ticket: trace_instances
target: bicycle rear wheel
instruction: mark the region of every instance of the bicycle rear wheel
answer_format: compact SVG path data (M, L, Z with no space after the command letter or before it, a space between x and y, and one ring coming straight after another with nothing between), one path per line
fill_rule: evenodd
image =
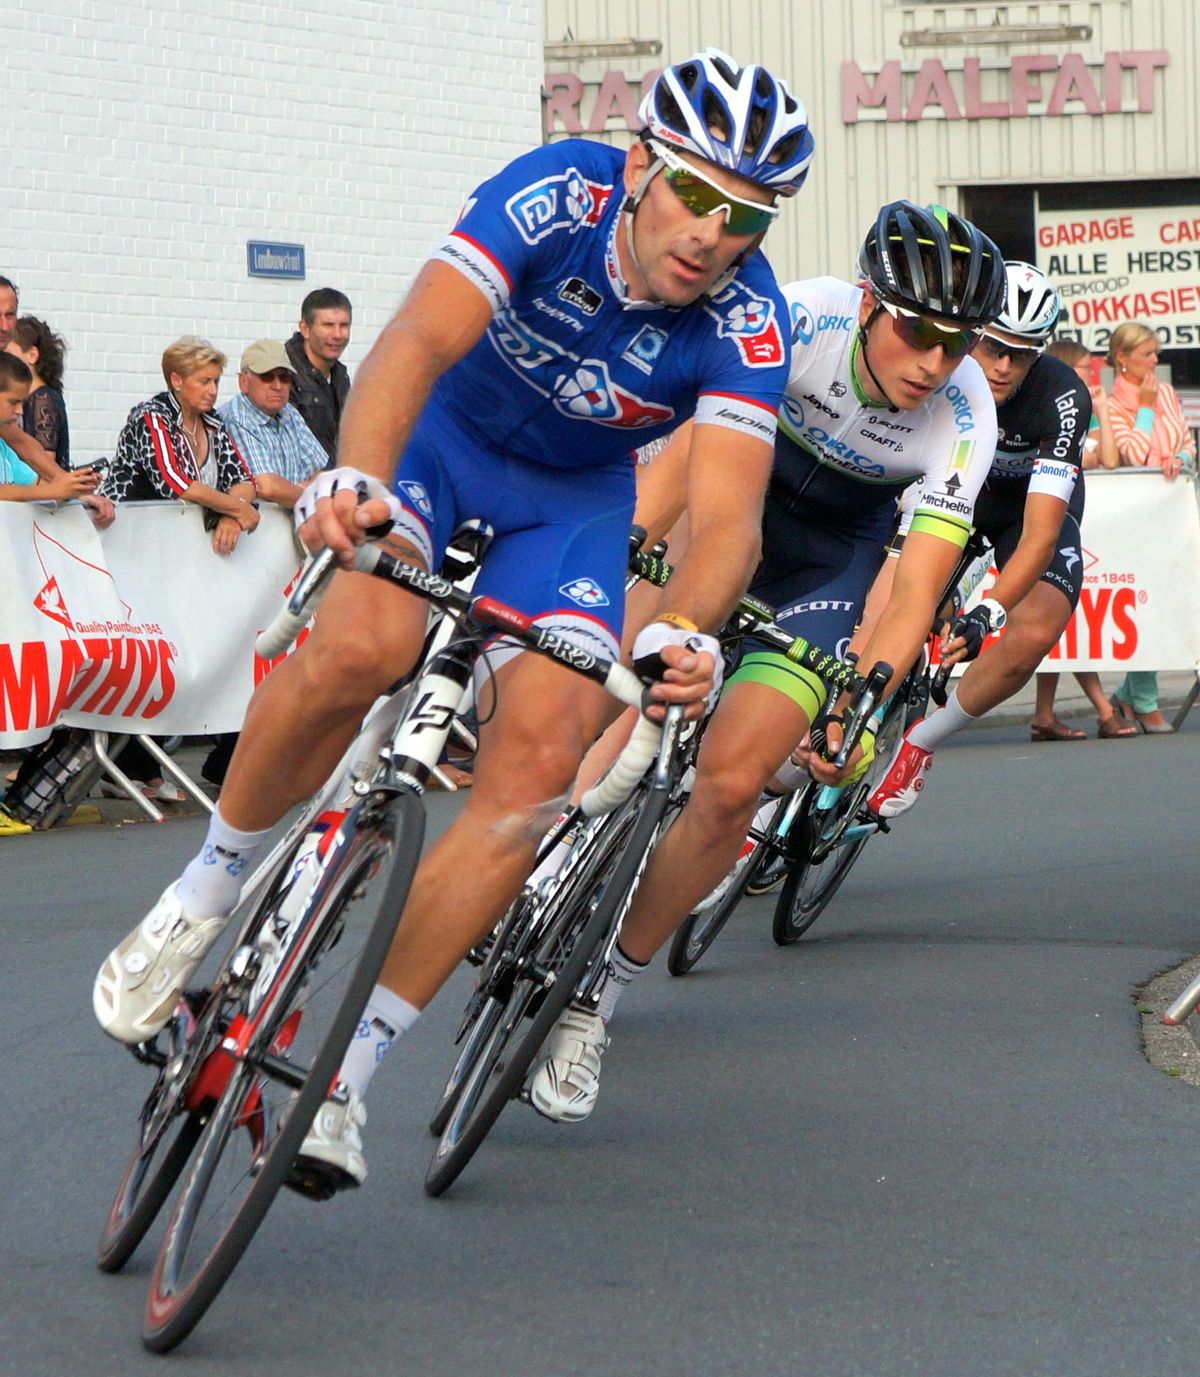
M406 792L365 799L329 840L319 880L280 947L264 956L251 986L237 993L222 1049L234 1040L245 1048L238 1056L219 1050L200 1074L213 1089L204 1129L180 1189L151 1280L142 1339L152 1351L167 1352L185 1338L207 1310L243 1254L289 1171L314 1116L327 1095L386 955L420 855L424 816L418 796ZM366 896L358 921L347 921L350 903Z
M425 1190L434 1197L444 1193L467 1165L510 1099L520 1094L530 1067L559 1016L604 953L658 835L669 801L669 792L643 785L587 840L594 851L550 898L540 920L532 926L527 950L519 951L511 963L513 974L491 1033L479 1040L426 1175Z

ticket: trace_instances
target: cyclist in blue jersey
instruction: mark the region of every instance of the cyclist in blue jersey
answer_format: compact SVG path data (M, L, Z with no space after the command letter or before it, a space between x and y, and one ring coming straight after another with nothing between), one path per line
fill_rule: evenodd
M814 148L804 108L772 74L709 49L663 71L641 104L642 134L627 154L586 140L557 143L521 156L476 190L360 368L340 427L339 466L316 477L296 506L299 534L311 551L327 546L348 562L369 528L391 521L390 546L426 568L437 566L452 530L463 518L483 518L497 531L474 591L498 598L592 649L615 655L621 629L627 539L634 498L633 449L694 419L690 481L692 546L658 618L638 635L637 657L658 662L654 715L672 701L701 713L720 674L712 635L747 583L758 555L760 511L789 356L786 308L759 246L780 207L803 183ZM94 1010L107 1033L130 1044L154 1037L237 903L243 873L282 814L325 781L375 697L414 662L422 643L428 607L414 596L349 571L337 574L310 638L255 692L204 847L143 921L104 961L94 987ZM387 962L344 1063L338 1089L317 1116L301 1154L352 1186L364 1180L361 1097L378 1060L512 901L531 865L535 842L516 841L507 820L564 793L604 714L604 694L542 657L493 657L495 702L485 702L474 788L460 817L424 858Z
M999 249L970 223L944 209L900 201L882 207L861 249L859 284L822 277L786 286L794 346L763 520L763 557L749 590L776 607L781 625L829 650L844 651L895 527L898 495L920 483L917 516L896 570L894 592L862 650L863 665L883 660L897 667L889 692L920 653L940 597L970 533L974 504L996 444L996 416L988 386L970 352L1003 303L1004 273ZM765 646L749 642L704 733L689 801L649 860L593 1004L564 1010L527 1085L531 1105L546 1117L570 1123L587 1117L597 1100L601 1059L617 1000L688 913L708 896L734 865L764 788L804 738L826 695L822 680ZM842 772L816 758L810 768L825 783L843 782L857 768L857 757ZM667 453L650 465L673 462Z
M893 764L867 803L878 816L892 818L909 810L922 792L937 746L1022 688L1061 636L1079 600L1084 576L1080 528L1084 507L1083 451L1092 411L1089 389L1064 362L1044 353L1062 312L1058 292L1039 269L1021 261L1008 263L1005 309L985 335L976 354L996 403L999 435L995 456L976 507L975 525L993 546L999 575L987 598L955 621L948 633L945 663L973 660L945 704L908 730ZM987 635L1004 627L1004 635L980 653Z

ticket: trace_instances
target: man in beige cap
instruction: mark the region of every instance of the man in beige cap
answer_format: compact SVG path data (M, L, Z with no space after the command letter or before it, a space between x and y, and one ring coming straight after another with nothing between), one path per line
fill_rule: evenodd
M260 498L290 508L313 474L327 465L327 455L290 400L293 379L292 366L282 342L264 337L249 345L242 354L238 378L239 394L219 409L219 414L256 481Z

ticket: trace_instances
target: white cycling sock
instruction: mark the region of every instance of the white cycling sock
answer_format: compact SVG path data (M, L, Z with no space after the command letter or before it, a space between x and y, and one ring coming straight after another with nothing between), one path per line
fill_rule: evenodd
M600 993L596 1011L600 1018L606 1023L611 1019L616 1004L621 995L641 972L647 969L649 962L640 963L627 956L617 943L607 964L605 981Z
M200 852L185 869L178 885L178 895L185 913L193 920L231 914L240 897L244 874L270 834L271 829L254 832L243 832L230 826L222 817L219 806L210 819L207 836Z
M913 744L929 752L934 751L949 737L978 720L962 708L957 699L957 689L949 695L944 707L940 708L909 731L908 740Z
M377 983L370 996L342 1064L338 1079L361 1097L364 1093L379 1063L401 1035L413 1026L421 1011L391 990Z

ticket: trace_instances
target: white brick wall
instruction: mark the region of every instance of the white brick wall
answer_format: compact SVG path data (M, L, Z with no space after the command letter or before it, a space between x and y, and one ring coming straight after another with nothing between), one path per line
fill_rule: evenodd
M356 312L346 361L352 373L428 252L478 181L539 140L543 10L539 0L241 0L9 0L4 12L6 166L0 273L19 284L21 312L39 315L68 340L66 390L75 462L111 451L130 406L163 387L158 360L165 345L181 334L205 335L230 356L220 400L232 395L239 352L255 337L291 335L306 291L330 284L348 293ZM305 281L274 281L247 277L247 239L304 243L308 262Z

